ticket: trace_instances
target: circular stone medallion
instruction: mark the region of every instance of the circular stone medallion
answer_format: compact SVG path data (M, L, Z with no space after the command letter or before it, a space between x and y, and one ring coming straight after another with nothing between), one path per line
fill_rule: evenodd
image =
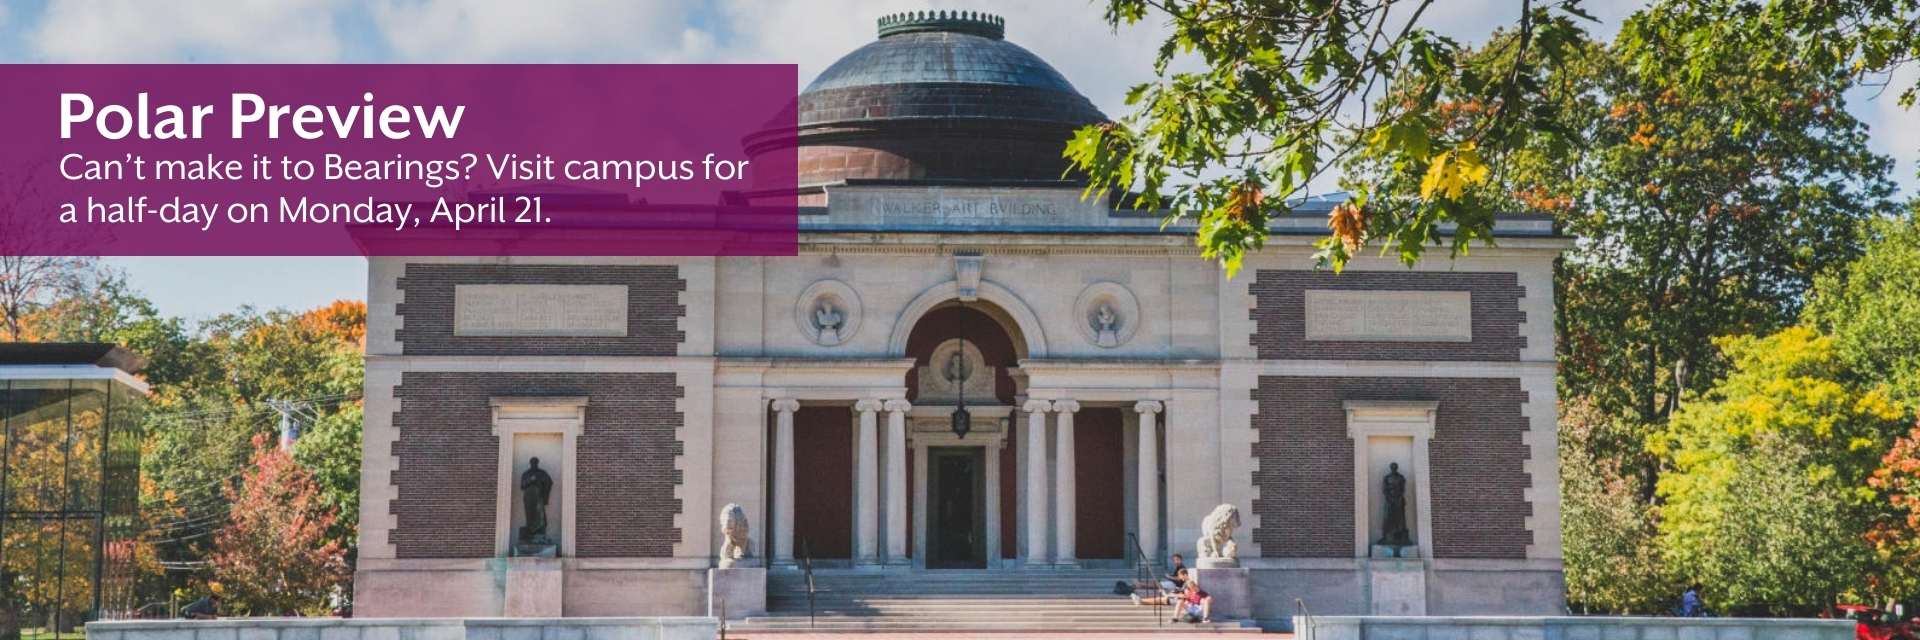
M835 346L849 341L860 327L863 311L859 297L849 285L837 280L821 280L807 287L797 298L794 313L796 324L802 335L810 341L823 346Z
M1101 282L1090 285L1079 295L1074 305L1074 322L1080 334L1091 344L1104 348L1115 348L1128 343L1135 334L1142 320L1142 316L1137 299L1124 285L1112 282Z

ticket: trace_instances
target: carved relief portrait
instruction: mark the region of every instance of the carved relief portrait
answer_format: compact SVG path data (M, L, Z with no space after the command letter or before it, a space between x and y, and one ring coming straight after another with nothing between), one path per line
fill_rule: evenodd
M1088 286L1075 301L1075 324L1081 334L1089 343L1102 348L1116 348L1130 341L1135 334L1142 318L1138 302L1131 292L1121 284L1112 282L1101 282Z

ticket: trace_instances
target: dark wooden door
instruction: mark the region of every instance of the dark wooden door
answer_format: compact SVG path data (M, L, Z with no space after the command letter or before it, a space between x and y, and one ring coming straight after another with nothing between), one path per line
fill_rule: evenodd
M1124 436L1121 409L1112 407L1085 408L1075 415L1074 456L1076 490L1075 555L1084 559L1123 559L1126 532L1124 494Z
M986 564L984 469L985 458L982 448L928 448L929 479L928 492L928 568L984 568Z
M817 559L852 559L853 429L850 407L816 407L802 406L795 415L794 447L795 459L795 509L794 536L796 557L804 550Z

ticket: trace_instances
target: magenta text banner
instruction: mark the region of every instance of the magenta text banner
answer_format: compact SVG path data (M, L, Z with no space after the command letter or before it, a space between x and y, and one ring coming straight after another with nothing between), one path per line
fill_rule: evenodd
M0 205L0 255L207 256L440 255L791 255L796 252L796 69L791 65L0 65Z

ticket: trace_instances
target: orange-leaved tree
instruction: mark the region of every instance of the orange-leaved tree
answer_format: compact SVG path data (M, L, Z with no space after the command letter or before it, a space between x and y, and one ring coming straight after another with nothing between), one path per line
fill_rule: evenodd
M294 461L289 453L274 446L272 439L262 435L254 437L252 464L239 481L223 490L231 506L228 526L217 535L211 562L214 579L222 585L227 610L262 615L323 613L349 575L345 548L327 535L338 514L323 503L320 488L309 471Z
M1870 486L1885 495L1892 509L1869 530L1868 537L1889 572L1877 578L1886 583L1890 592L1913 593L1920 591L1920 421L1917 421L1911 433L1897 440L1882 459L1882 464L1869 479Z

